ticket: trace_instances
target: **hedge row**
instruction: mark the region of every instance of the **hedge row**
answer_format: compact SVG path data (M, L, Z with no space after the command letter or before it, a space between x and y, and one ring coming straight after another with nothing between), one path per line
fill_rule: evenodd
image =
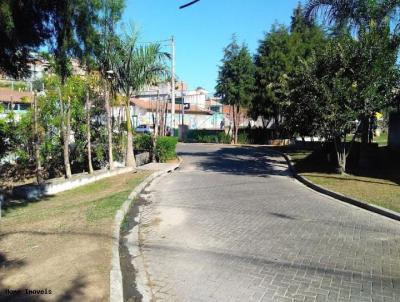
M176 146L179 140L175 137L158 137L156 143L155 154L157 161L161 162L165 162L169 160L177 158L176 157Z

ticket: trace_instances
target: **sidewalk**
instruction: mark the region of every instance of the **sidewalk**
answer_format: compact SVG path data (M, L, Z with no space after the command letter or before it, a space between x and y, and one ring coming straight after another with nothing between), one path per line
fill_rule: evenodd
M176 168L176 164L174 163L150 163L145 165L144 165L137 168L137 170L146 171L160 171L164 172L175 169Z

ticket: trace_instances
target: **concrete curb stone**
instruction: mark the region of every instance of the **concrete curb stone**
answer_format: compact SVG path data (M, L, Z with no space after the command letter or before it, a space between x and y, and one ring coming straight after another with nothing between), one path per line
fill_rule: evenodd
M364 209L381 215L385 216L394 220L400 221L400 213L375 205L370 204L366 202L358 200L324 188L315 184L301 175L297 173L294 167L290 156L282 152L275 150L271 150L282 155L285 159L293 176L299 181L303 184L312 189L318 192L334 198L336 199Z
M134 200L145 188L149 184L155 179L163 175L171 172L179 168L182 162L182 158L179 158L179 162L177 164L166 171L159 171L154 173L149 176L130 193L127 200L123 203L122 207L118 210L115 216L114 221L112 243L112 257L111 261L110 282L110 302L123 302L123 287L122 274L120 264L119 248L120 238L120 230L123 220L131 205Z

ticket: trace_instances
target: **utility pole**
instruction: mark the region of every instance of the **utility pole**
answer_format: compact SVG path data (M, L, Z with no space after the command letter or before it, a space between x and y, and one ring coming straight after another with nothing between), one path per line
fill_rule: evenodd
M171 41L172 50L171 69L171 135L174 136L175 122L175 38L176 37L172 36Z
M181 94L182 106L181 104L182 108L182 127L185 123L184 121L185 107L184 101L183 90L183 81L181 81Z

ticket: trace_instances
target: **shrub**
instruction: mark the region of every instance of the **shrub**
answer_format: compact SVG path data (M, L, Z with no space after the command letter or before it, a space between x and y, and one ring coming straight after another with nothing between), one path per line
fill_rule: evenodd
M247 133L239 133L238 136L238 144L248 144L249 142L248 136Z
M200 143L218 143L218 137L215 135L206 135L202 136L198 136L198 140L196 140Z
M156 157L159 162L165 162L172 159L176 158L176 146L179 140L175 137L158 137L156 143Z
M139 134L141 135L136 135L134 140L135 150L148 152L152 152L153 150L153 140L152 135L148 134Z
M207 143L218 143L219 139L218 138L219 131L213 130L208 130L202 129L200 130L191 130L189 131L187 136L187 140L192 142Z
M218 132L218 142L222 144L230 144L231 142L231 136L228 134L224 132L220 132L219 134Z

